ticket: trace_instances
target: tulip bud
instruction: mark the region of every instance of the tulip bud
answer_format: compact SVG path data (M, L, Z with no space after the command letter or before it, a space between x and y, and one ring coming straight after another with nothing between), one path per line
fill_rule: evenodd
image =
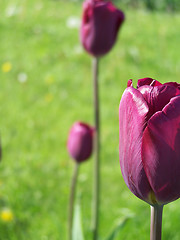
M133 88L129 83L129 87L125 91L120 101L119 114L119 146L120 164L123 177L128 187L136 196L152 205L163 205L179 198L180 196L180 112L180 84L171 82L163 84L150 78L146 78L138 80L137 89Z
M76 122L72 127L69 134L67 146L68 151L70 155L75 161L79 163L84 161L88 159L91 156L93 147L93 128L87 124L80 122Z
M96 57L99 57L109 52L113 46L116 40L119 29L124 20L124 13L120 10L115 7L110 1L100 0L86 0L83 5L83 13L80 34L81 41L83 46L87 52Z

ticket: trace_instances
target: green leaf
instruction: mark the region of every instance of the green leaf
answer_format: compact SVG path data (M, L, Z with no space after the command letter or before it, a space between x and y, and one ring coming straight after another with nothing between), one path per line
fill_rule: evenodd
M119 223L112 231L108 237L107 236L106 240L114 240L117 235L122 228L123 228L127 221L130 217L124 217Z
M73 223L72 236L72 240L84 240L83 232L82 227L81 215L81 211L79 202L78 201L75 205L74 212Z

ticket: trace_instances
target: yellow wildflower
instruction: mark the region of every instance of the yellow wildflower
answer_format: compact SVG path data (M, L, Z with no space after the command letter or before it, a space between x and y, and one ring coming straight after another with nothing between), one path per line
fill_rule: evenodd
M10 62L6 62L4 63L3 63L2 67L2 71L5 73L9 72L9 70L10 72L12 68L12 64Z
M45 101L47 102L51 102L53 100L54 96L53 95L49 93L49 95L48 93L45 97Z
M54 77L53 76L49 76L45 79L45 83L48 85L52 85L54 82Z
M14 217L14 216L11 210L7 208L6 208L2 210L0 214L0 217L3 222L9 222L13 221Z
M67 165L67 161L63 161L61 162L60 163L61 168L62 167L66 167Z

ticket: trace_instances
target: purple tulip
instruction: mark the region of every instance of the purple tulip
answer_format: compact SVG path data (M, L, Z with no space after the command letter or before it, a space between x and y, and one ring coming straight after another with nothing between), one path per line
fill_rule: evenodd
M80 122L76 122L72 127L69 134L67 146L68 151L70 155L75 161L79 163L84 161L88 159L91 156L93 147L93 135L94 129L90 126L87 124Z
M119 144L120 164L123 177L128 187L136 196L152 205L158 204L162 205L180 198L180 84L173 82L162 84L157 81L150 78L138 79L137 89L133 88L129 81L129 86L125 91L120 102L119 113L119 125L120 137Z
M86 0L83 5L83 13L80 34L81 41L86 51L93 55L93 56L98 57L108 53L113 46L116 40L119 29L124 20L124 13L120 10L115 7L110 1L100 0Z

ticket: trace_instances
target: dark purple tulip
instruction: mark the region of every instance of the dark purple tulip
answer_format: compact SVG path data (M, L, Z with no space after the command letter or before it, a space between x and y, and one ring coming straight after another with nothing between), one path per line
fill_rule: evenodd
M119 125L120 137L119 144L120 164L123 177L128 187L136 196L152 205L157 204L162 205L180 198L180 84L173 82L162 84L155 80L149 78L145 78L138 80L137 89L133 88L130 84L123 94L120 104L119 111Z
M81 28L80 32L80 36L82 44L86 50L88 52L94 56L98 57L108 53L113 46L116 40L119 29L124 20L124 13L120 10L115 7L110 1L100 0L86 0L83 5L83 12Z
M72 127L69 134L67 146L68 151L71 157L77 162L82 162L86 160L91 156L93 147L93 135L94 129L90 126L87 124L80 122L76 122Z

